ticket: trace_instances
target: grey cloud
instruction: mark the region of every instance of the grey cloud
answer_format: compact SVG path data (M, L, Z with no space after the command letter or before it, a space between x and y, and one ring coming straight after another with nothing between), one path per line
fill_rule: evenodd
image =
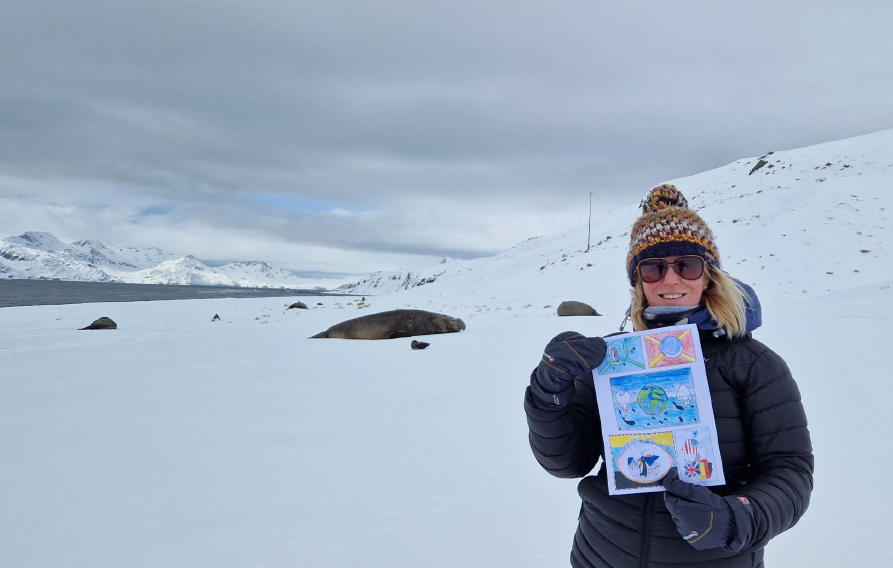
M676 5L565 0L546 4L458 0L448 3L412 0L224 3L208 0L127 3L93 0L75 3L52 1L6 3L0 26L0 175L59 182L59 200L73 181L99 184L147 201L174 201L203 219L239 210L244 192L279 193L372 211L346 220L244 209L237 225L264 231L271 215L285 227L303 223L313 230L276 229L275 237L377 250L422 251L413 239L380 238L371 219L397 209L426 206L424 197L455 197L449 213L468 220L463 226L433 217L424 227L457 227L455 231L426 231L424 250L461 257L495 249L497 241L455 248L459 231L478 235L484 230L483 207L507 216L503 203L512 202L512 214L547 210L570 217L591 189L609 203L629 203L653 183L722 165L743 156L811 144L893 127L893 68L886 63L893 41L885 28L893 16L889 2L795 2L736 5L703 1ZM406 219L427 217L422 209L407 210Z

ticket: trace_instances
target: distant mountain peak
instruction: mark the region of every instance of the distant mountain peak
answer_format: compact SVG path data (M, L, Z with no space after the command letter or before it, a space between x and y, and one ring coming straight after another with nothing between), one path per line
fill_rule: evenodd
M4 278L23 279L50 279L84 281L109 281L139 283L314 289L322 290L336 288L343 281L303 278L287 270L277 268L263 261L246 261L230 263L213 269L193 255L179 256L167 252L157 247L137 248L120 246L83 238L68 245L49 232L27 231L21 235L0 239L0 273Z
M58 240L53 234L49 232L35 231L27 231L21 235L22 238L31 239L35 239L48 238L52 240Z
M49 232L27 231L21 235L5 239L6 241L20 244L41 250L48 251L62 250L69 246Z

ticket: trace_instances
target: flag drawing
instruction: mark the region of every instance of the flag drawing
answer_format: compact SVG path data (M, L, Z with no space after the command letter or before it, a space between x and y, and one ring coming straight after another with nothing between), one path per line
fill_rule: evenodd
M685 477L691 479L705 480L710 478L712 474L712 465L706 458L684 463L683 472Z
M644 335L649 367L659 367L693 363L696 359L693 337L690 330L676 330L672 331Z
M683 446L683 450L684 454L695 457L695 458L699 457L698 447L699 443L697 439L697 430L691 432L691 438L686 438Z
M711 485L717 480L723 478L721 467L716 465L718 460L713 446L711 429L700 426L696 428L677 430L674 434L677 462L674 464L680 477L691 483Z

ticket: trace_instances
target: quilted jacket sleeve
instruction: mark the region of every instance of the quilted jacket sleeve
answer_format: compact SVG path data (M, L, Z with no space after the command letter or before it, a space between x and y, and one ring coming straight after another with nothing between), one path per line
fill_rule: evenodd
M758 354L745 382L740 400L747 435L749 468L747 483L735 492L749 498L754 509L756 529L752 548L764 547L769 540L796 524L808 507L813 486L814 461L808 425L799 390L787 365L782 358L762 345L764 350Z
M582 477L592 470L602 452L601 430L592 377L591 373L576 379L572 404L563 404L559 406L542 401L531 392L531 388L527 386L524 403L529 429L529 442L535 457L542 467L552 475L562 478Z

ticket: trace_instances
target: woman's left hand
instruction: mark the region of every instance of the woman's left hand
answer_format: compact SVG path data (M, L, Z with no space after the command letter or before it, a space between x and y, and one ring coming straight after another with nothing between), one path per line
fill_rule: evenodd
M715 548L723 548L735 553L751 544L755 529L753 506L746 497L736 496L719 496L705 487L685 482L679 479L676 468L672 468L662 481L666 491L664 497L665 503L674 520L677 530L683 538L696 549L701 550Z

